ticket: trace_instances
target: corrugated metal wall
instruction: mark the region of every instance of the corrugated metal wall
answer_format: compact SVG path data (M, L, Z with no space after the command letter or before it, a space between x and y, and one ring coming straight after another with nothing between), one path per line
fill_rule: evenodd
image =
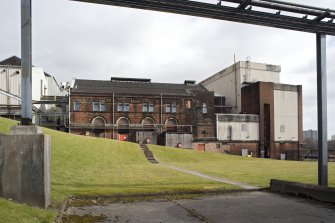
M0 89L1 89L14 95L21 97L21 69L18 67L0 66ZM20 102L7 96L0 94L0 104L3 105L18 105L21 103Z

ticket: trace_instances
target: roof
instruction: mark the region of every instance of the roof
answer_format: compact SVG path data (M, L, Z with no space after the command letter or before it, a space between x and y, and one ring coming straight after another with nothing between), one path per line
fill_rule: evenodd
M195 92L203 92L207 90L198 85L192 85L165 83L147 83L125 82L117 82L97 80L91 80L75 79L74 87L71 91L71 93L96 94L121 94L144 95L170 95L187 96L194 95Z
M17 66L21 66L21 59L15 56L13 56L11 57L6 59L2 61L0 61L0 65L4 65Z

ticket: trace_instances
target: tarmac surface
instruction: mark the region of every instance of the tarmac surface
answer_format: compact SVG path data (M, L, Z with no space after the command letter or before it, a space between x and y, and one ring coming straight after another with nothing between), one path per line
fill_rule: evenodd
M64 217L69 216L104 216L104 220L99 222L157 223L161 223L170 222L174 223L183 222L190 222L194 223L203 222L209 223L222 222L232 223L236 222L240 223L249 222L254 223L267 222L271 223L274 222L283 223L290 222L298 223L335 222L335 205L328 204L297 197L277 194L266 192L254 191L252 192L246 192L207 196L193 199L169 200L165 200L139 201L127 203L114 203L101 206L73 207L68 207L64 213Z

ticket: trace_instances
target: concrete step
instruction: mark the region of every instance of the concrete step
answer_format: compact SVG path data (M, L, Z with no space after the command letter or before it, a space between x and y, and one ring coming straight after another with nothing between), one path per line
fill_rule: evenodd
M142 149L144 153L144 154L148 161L154 164L160 163L155 159L155 158L152 152L151 152L146 144L140 144L140 146Z

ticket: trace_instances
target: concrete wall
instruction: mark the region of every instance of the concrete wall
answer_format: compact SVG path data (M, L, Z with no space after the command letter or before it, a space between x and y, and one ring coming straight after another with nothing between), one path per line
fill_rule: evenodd
M165 146L170 147L178 147L179 144L180 146L180 148L192 148L192 144L193 138L192 134L181 134L171 133L167 133L165 136Z

